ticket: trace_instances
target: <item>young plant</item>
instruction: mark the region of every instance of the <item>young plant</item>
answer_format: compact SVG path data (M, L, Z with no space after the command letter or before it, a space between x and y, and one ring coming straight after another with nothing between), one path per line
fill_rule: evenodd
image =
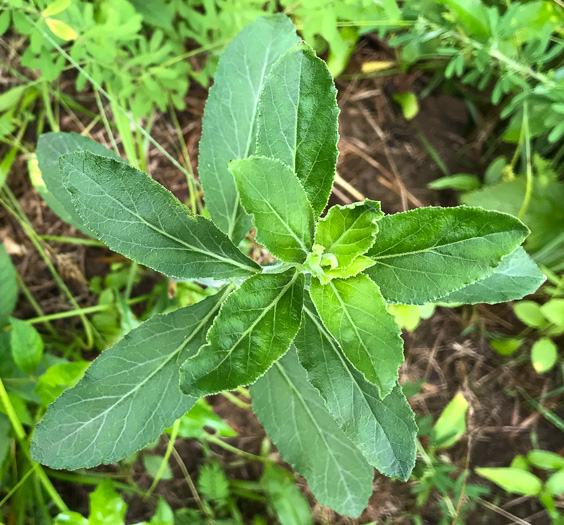
M44 135L39 141L38 156L46 186L76 224L129 258L177 279L215 279L217 293L194 305L148 319L94 361L80 382L52 404L32 439L32 458L53 468L78 469L117 461L144 447L191 408L200 397L250 384L254 411L286 461L302 474L321 503L343 514L359 516L372 492L373 469L407 481L416 460L416 427L413 414L398 382L398 369L404 359L400 331L386 304L423 304L431 302L494 302L519 298L537 289L540 279L520 280L497 271L507 260L538 271L519 247L529 232L517 218L477 208L424 208L385 216L378 202L368 200L347 206L335 206L320 220L330 195L336 168L338 140L336 91L328 69L307 44L300 41L290 20L281 14L257 19L238 35L224 52L206 105L198 169L212 221L194 215L159 184L87 139L60 133ZM278 261L261 267L236 247L254 225L257 238Z

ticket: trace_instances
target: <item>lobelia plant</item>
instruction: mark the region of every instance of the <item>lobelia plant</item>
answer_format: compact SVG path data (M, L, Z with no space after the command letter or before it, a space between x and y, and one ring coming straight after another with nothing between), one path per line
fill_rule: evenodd
M79 469L120 460L152 442L201 397L250 384L253 409L285 460L304 476L320 502L343 514L359 516L372 492L373 469L407 481L416 459L416 427L413 414L398 382L398 370L403 360L401 332L386 304L503 302L534 292L545 278L520 246L529 231L516 217L472 207L423 208L392 215L382 213L379 202L367 200L346 206L334 206L320 219L329 199L336 170L338 133L336 91L328 68L296 34L291 21L281 14L257 19L232 41L222 56L205 111L199 161L199 172L212 220L194 216L162 186L89 139L72 134L52 133L40 137L37 155L51 205L78 227L104 241L111 249L176 279L216 279L217 293L192 306L150 318L101 355L91 365L80 382L53 402L36 431L31 445L32 458L55 469ZM278 261L260 267L237 248L254 224L257 238Z

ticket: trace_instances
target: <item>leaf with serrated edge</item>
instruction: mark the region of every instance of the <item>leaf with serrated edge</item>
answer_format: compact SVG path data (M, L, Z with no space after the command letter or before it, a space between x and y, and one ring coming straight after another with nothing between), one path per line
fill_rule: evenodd
M338 151L337 147L338 135L338 118L339 110L336 99L336 91L332 77L325 62L317 57L311 47L304 43L300 43L285 53L273 66L260 96L258 123L257 154L279 159L290 166L304 186L317 218L324 209L330 195L335 174Z
M372 492L373 471L360 452L339 427L328 411L323 400L315 388L308 383L305 371L298 362L295 350L291 350L249 389L253 402L253 410L278 449L282 458L307 479L309 487L322 505L329 506L341 514L358 517L364 509Z
M380 288L382 294L388 302L402 304L425 304L491 275L504 256L515 250L523 241L528 233L527 227L516 218L507 214L476 208L461 206L452 208L422 208L386 216L378 223L380 229L373 246L367 254L377 262L366 272Z
M400 336L401 331L394 318L386 309L386 304L376 284L365 275L361 274L345 280L336 279L322 286L316 278L311 281L310 293L318 313L324 324L343 350L347 358L368 381L376 386L382 398L388 395L397 384L399 367L403 361L403 342Z
M78 212L86 225L113 250L167 275L182 279L197 278L208 278L223 279L233 277L247 277L259 271L259 266L247 257L210 221L201 217L188 216L188 210L165 188L142 172L126 164L87 152L78 152L62 156L60 160L64 183Z
M278 160L265 157L252 157L242 160L230 161L229 168L235 179L241 202L246 212L253 215L253 223L257 230L256 239L262 244L275 256L286 262L303 262L311 250L315 224L313 212L305 192L298 179L289 167Z
M362 377L347 360L336 342L323 325L307 293L304 299L304 309L301 326L294 342L302 366L307 370L310 383L319 391L325 402L329 411L344 432L364 455L368 462L383 474L407 480L415 464L417 428L414 419L414 415L398 384L384 400L380 399L377 388Z
M257 275L245 281L227 300L207 336L208 344L202 347L198 354L184 363L181 369L180 386L184 393L195 396L201 396L213 394L253 383L267 371L269 367L287 351L299 327L303 300L304 277L293 268L283 273Z
M37 145L36 154L42 179L47 189L42 195L51 209L64 221L79 229L86 234L92 236L92 231L85 226L82 219L72 204L71 197L63 185L62 176L59 167L59 158L65 154L78 151L89 151L98 155L106 156L125 163L123 159L110 150L90 138L74 133L53 132L40 135Z
M299 41L293 24L284 14L258 18L242 30L227 47L220 59L214 79L214 84L210 90L202 123L202 138L199 145L198 172L203 185L207 208L215 224L236 243L243 239L251 226L250 217L246 215L240 205L233 177L228 170L229 160L245 158L254 153L256 138L256 120L259 96L272 64L285 52Z
M374 262L371 258L361 255L360 255L355 258L351 264L344 268L337 268L333 270L327 270L325 273L328 280L337 278L344 279L355 276L361 272L372 266Z
M379 202L367 200L344 206L337 205L332 207L324 218L319 221L316 227L315 244L325 247L324 253L329 253L336 256L339 269L349 266L358 256L366 253L374 243L374 238L378 231L377 223L384 215L381 211Z
M547 279L522 247L518 247L513 253L506 255L490 277L465 287L437 300L436 302L445 303L455 303L472 304L485 303L492 304L522 299L527 295L534 293L543 283Z
M46 415L37 428L31 444L31 455L35 461L57 469L88 468L117 461L132 454L155 440L162 431L187 412L197 399L183 395L178 388L179 364L198 350L205 341L205 335L230 289L225 289L199 303L164 315L156 315L129 333L111 348L105 351L93 362L77 385L63 393L49 408Z
M0 301L0 328L7 324L10 316L14 311L16 304L18 295L18 291L15 268L3 244L0 244L0 288L1 292Z

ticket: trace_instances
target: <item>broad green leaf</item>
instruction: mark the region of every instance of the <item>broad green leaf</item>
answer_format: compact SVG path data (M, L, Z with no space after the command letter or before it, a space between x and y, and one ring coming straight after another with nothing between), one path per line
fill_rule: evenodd
M544 337L534 343L531 349L531 361L536 372L539 373L544 373L550 370L556 363L558 356L558 350L555 343L551 339Z
M8 324L10 315L12 314L16 306L18 294L18 289L16 277L16 271L10 257L7 253L3 244L0 244L0 290L2 291L0 297L0 329Z
M324 254L331 254L335 256L338 264L337 268L344 268L352 264L357 257L367 252L374 243L374 238L378 231L377 223L384 215L381 211L379 202L367 200L344 206L337 205L332 207L324 218L319 221L316 227L315 243L324 247Z
M329 506L341 514L358 517L365 507L372 492L373 471L360 452L339 427L328 411L323 400L317 391L307 380L306 373L299 363L293 348L269 370L250 390L253 401L253 410L278 449L283 459L308 480L309 487L322 505Z
M188 211L168 190L142 172L126 164L85 151L64 155L60 161L65 186L70 193L72 201L86 225L113 250L167 275L182 279L195 278L226 278L239 276L246 277L256 273L259 267L242 253L232 242L207 219L189 216Z
M336 340L348 359L365 378L376 386L382 398L388 395L396 386L398 379L398 370L403 360L403 343L400 336L401 332L393 317L386 309L386 304L377 286L365 275L361 274L345 280L336 279L331 281L326 285L322 285L315 279L311 283L310 293L318 313L324 324Z
M76 31L67 24L59 20L51 18L46 18L45 21L50 30L59 38L65 41L70 41L76 39L78 35L77 35Z
M183 360L195 353L205 341L205 335L229 290L223 290L199 303L164 315L157 315L130 332L113 347L105 351L96 359L76 386L64 392L49 408L44 418L37 427L31 446L31 452L33 459L52 468L65 469L89 468L102 463L110 463L128 456L152 442L168 427L192 407L197 399L182 395L178 388L178 369Z
M317 218L321 213L327 204L332 188L337 163L338 119L339 109L337 105L334 82L325 62L317 57L311 47L305 43L300 43L288 51L273 65L260 96L258 120L257 154L279 159L289 166L303 184Z
M414 421L414 416L400 386L396 386L388 396L382 400L376 387L365 380L348 361L334 339L323 325L310 299L306 296L301 326L294 343L297 349L300 362L307 372L309 381L319 392L332 416L343 431L358 448L370 464L384 474L407 480L415 464L417 428Z
M446 406L433 428L432 439L432 444L438 448L447 448L453 445L463 436L466 431L466 416L469 406L468 402L462 393L458 392Z
M114 488L113 484L110 480L106 480L97 487L95 491L90 494L90 510L89 525L121 525L125 523L125 515L128 507L121 497Z
M212 88L210 90L202 123L202 137L199 147L198 172L203 185L207 208L215 224L236 243L243 239L250 228L251 222L240 205L235 183L227 168L229 160L246 158L254 153L256 138L256 121L259 97L272 64L285 52L299 41L292 23L285 15L273 15L257 19L242 30L227 47L220 59Z
M475 468L477 474L493 482L508 492L530 496L534 496L538 495L542 488L542 483L540 479L532 473L516 468L506 467L508 468Z
M491 304L516 300L520 299L527 295L535 292L546 278L522 247L518 247L515 251L503 258L500 265L496 268L493 274L485 279L476 282L437 300L442 303L459 303L468 304L487 303Z
M282 468L267 462L264 468L264 472L260 480L260 484L268 495L269 501L274 508L277 517L281 525L312 525L312 520L311 509L307 501L295 483L293 474Z
M69 511L58 514L54 520L54 525L89 525L89 520L81 515L80 513Z
M11 335L11 345L12 357L19 368L25 373L30 375L34 373L43 356L43 341L35 328L26 322L15 318L10 318L10 322L13 328Z
M36 152L40 171L40 177L32 178L33 184L52 210L64 221L79 229L86 234L92 236L93 232L86 227L71 201L71 197L63 185L62 175L59 169L59 157L65 154L77 151L89 151L93 153L115 159L121 162L126 162L102 145L87 137L74 133L53 132L39 136ZM46 189L41 188L43 182Z
M552 496L556 496L564 494L564 470L560 470L549 477L546 483L546 488Z
M549 470L564 469L564 456L553 452L542 450L531 450L527 455L528 461L536 467L543 469Z
M227 299L207 336L208 344L202 347L196 356L187 360L181 368L181 389L187 394L198 397L217 393L253 383L267 371L269 367L287 351L299 327L303 302L304 277L293 268L282 273L257 275L247 280Z
M253 216L253 223L257 231L256 235L257 241L264 245L273 255L287 262L304 262L312 246L315 224L313 212L303 187L291 169L279 160L257 156L230 162L229 168L234 177L242 205L246 212Z
M476 208L462 206L453 208L422 208L386 216L379 223L379 231L374 244L367 255L375 260L376 264L365 271L378 285L387 302L403 304L424 304L436 300L477 281L489 277L500 264L503 257L514 251L523 241L529 230L517 219L509 215Z
M521 321L528 326L536 328L541 328L547 325L547 320L545 317L539 304L533 301L524 300L519 302L514 305L514 310L515 314L519 319Z
M552 323L558 326L564 326L564 298L553 298L543 305L541 307L541 311L545 318L549 320Z

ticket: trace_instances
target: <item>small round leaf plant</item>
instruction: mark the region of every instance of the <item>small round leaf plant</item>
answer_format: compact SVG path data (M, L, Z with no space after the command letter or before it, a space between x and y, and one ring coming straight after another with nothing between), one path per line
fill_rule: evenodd
M31 453L35 460L56 469L79 469L117 461L148 445L189 410L200 397L249 385L254 411L285 460L304 476L320 503L352 517L360 516L371 494L374 470L407 481L416 460L416 427L413 414L398 382L398 369L403 362L402 338L387 304L463 303L496 302L518 299L536 290L545 278L520 246L529 230L511 215L470 207L422 208L386 216L374 200L330 208L321 219L332 189L338 153L338 108L333 80L324 62L298 37L290 20L282 14L256 19L231 42L223 54L206 104L198 168L211 220L195 215L162 186L91 140L75 134L49 133L40 137L37 154L50 205L63 218L129 258L175 279L214 279L218 292L197 304L150 318L96 358L77 385L63 393L48 409L32 440ZM261 267L237 247L254 225L257 239L278 261Z

